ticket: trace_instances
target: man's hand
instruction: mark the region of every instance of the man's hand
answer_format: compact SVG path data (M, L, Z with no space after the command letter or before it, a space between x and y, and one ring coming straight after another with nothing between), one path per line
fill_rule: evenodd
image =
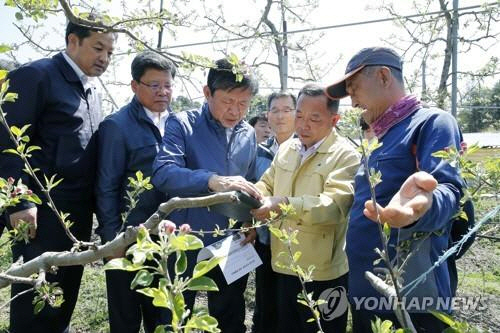
M35 207L26 209L10 214L10 225L15 229L17 228L21 220L29 224L29 229L28 234L31 239L36 238L37 224L37 208Z
M214 192L218 192L237 191L243 191L247 193L258 200L262 198L260 191L251 183L244 178L240 176L222 176L214 175L209 178L208 185L209 189Z
M244 245L248 243L254 243L257 235L255 228L252 228L250 229L244 233L246 237L245 238L241 243L241 245ZM242 224L242 228L251 227L253 223L245 222Z
M383 208L379 205L377 205L380 216L380 222L387 223L392 227L401 228L409 225L416 221L425 214L432 204L433 198L432 194L437 185L436 179L431 175L425 172L416 172L405 181L398 192L393 197L387 206ZM372 201L370 200L365 203L364 215L370 219L376 222L376 211Z
M264 220L270 217L270 212L275 211L279 215L281 214L281 210L279 206L280 203L286 204L290 203L286 197L265 197L262 201L262 206L256 209L250 211L253 216L258 220Z

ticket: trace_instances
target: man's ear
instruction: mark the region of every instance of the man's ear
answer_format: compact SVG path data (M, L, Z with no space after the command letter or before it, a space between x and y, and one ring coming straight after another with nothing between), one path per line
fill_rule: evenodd
M392 74L390 68L386 67L387 66L383 66L379 69L378 74L379 78L381 82L384 87L388 87L392 82L393 79Z
M332 126L335 127L337 123L340 119L340 115L339 114L335 114L332 118Z
M67 48L69 49L70 47L72 51L78 44L79 46L80 40L76 34L72 33L71 32L68 36L68 43Z
M134 93L136 93L138 89L139 83L135 80L131 80L131 88Z
M206 84L203 88L203 92L206 100L207 98L207 101L209 97L212 97L211 94L209 87Z

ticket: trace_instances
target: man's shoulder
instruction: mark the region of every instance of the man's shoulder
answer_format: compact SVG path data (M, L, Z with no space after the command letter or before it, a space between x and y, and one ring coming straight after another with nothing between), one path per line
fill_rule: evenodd
M415 113L415 117L419 120L422 121L426 121L430 119L437 119L441 121L448 122L454 122L456 121L454 117L448 112L436 107L425 106L421 108Z
M106 116L103 122L111 122L120 123L129 122L131 118L130 117L130 112L131 114L133 108L132 103L127 103L127 104L123 106L117 111L110 114Z
M203 121L202 113L202 109L190 109L192 110L187 110L179 112L173 113L169 116L169 119L174 119L178 121L179 123L192 126Z
M284 142L280 145L277 153L275 154L280 155L288 154L291 152L299 152L301 147L301 143L299 138L291 138Z
M18 68L14 70L9 73L9 77L28 77L32 80L34 80L38 77L43 76L48 73L53 72L53 70L57 68L57 63L51 58L42 58L22 65Z

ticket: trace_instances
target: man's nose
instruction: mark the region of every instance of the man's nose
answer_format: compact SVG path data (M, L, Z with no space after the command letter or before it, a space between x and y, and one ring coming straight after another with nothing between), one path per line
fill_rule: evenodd
M110 58L106 52L103 52L99 54L98 59L101 62L105 64L107 64L108 63Z

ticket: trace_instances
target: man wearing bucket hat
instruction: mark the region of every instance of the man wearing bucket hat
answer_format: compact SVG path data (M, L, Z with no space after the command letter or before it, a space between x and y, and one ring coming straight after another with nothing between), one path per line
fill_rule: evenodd
M448 247L451 217L457 212L463 184L457 170L431 154L447 147L460 148L461 137L456 121L450 114L439 109L426 107L414 96L405 94L401 58L392 49L380 47L363 48L349 61L344 78L326 88L327 95L336 100L350 95L354 107L365 109L362 116L382 145L371 154L368 166L382 172L382 182L376 186L376 198L381 221L388 223L392 229L389 239L389 255L391 259L406 260L402 273L403 285L402 291L406 299L406 306L418 332L441 332L446 326L426 311L433 309L450 312L450 307L437 305L438 301L448 301L451 297L450 279L446 263L438 265L417 288L404 288L432 266ZM389 320L398 325L392 306L388 307L395 299L387 300L375 290L364 276L366 271L376 272L386 267L383 262L375 263L379 257L373 249L382 247L377 224L376 211L370 196L370 186L362 163L355 177L354 203L351 210L346 242L346 248L349 264L349 300L351 304L354 333L371 331L370 321L378 317ZM416 305L409 309L409 301Z

